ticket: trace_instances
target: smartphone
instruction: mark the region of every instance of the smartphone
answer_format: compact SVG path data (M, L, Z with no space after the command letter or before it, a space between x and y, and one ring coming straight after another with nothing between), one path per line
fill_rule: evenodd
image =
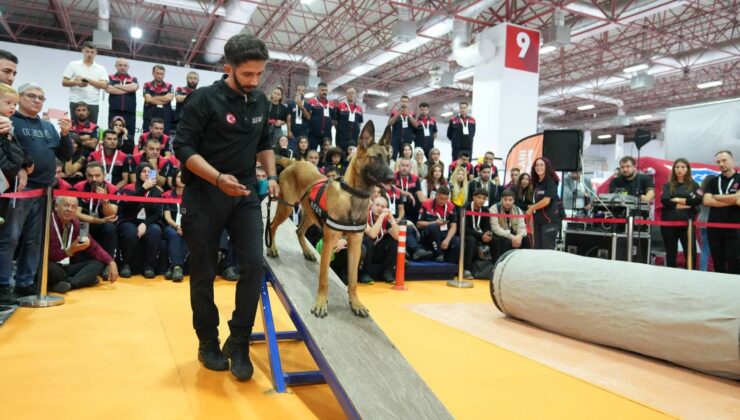
M48 111L48 115L50 119L60 119L66 116L67 112L63 110L59 109L51 108Z
M150 170L149 173L149 179L152 180L156 181L157 179L157 171L155 170Z
M89 223L85 222L80 222L80 233L78 239L78 243L82 243L86 241L89 235Z

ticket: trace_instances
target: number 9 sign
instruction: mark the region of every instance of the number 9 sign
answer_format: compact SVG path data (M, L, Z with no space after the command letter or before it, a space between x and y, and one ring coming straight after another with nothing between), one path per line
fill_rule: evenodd
M539 57L539 47L540 35L538 31L528 29L518 26L509 24L506 29L506 38L505 67L529 72L538 73Z

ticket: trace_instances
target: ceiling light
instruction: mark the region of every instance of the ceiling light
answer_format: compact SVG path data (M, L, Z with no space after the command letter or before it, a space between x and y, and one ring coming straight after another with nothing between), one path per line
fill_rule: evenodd
M453 19L448 18L439 22L420 32L420 34L426 36L436 38L442 37L451 31L453 26Z
M387 102L383 102L378 104L377 103L376 108L380 109L384 108L388 106L388 103Z
M639 115L634 117L635 120L638 121L643 121L648 120L653 118L653 115L651 114L647 114L643 115Z
M584 111L589 110L596 108L594 104L588 104L586 105L579 106L576 108L580 111Z
M717 80L719 81L713 81L701 83L697 84L697 88L700 89L706 89L723 85L723 81L721 80Z
M645 63L640 63L642 64L637 64L623 69L623 72L628 73L634 73L649 69L649 64Z
M554 51L558 49L558 48L552 45L545 45L540 48L539 53L541 55L547 54Z
M449 111L439 114L443 117L449 117L453 115L453 112L452 111Z
M135 26L130 29L130 36L135 39L139 39L142 37L143 33L142 29L138 27Z
M610 134L603 134L598 136L598 139L608 139L612 137L612 135Z
M315 95L315 93L313 92L309 92L304 95L305 100L306 99L310 99L314 97Z

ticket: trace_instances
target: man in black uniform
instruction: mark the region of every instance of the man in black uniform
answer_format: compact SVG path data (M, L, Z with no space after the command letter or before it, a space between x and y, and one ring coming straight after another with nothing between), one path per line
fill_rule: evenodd
M191 94L183 108L175 145L176 156L182 162L184 187L181 206L183 234L189 248L191 261L190 284L193 324L200 342L198 356L205 367L212 370L230 370L238 380L248 380L253 373L248 344L255 318L263 272L262 223L260 203L256 189L255 164L258 159L268 176L270 197L279 196L274 157L268 135L268 101L264 94L256 89L264 72L269 53L264 43L251 35L241 34L230 38L224 46L225 57L224 78ZM240 276L236 288L236 306L229 324L231 334L220 350L218 335L219 313L214 301L213 283L216 274L220 235L225 227L235 248L240 268Z
M721 175L710 182L707 189L704 193L703 204L710 207L708 222L713 223L740 223L740 173L734 170L733 154L729 151L724 150L715 154L715 160L721 171ZM740 274L740 230L733 229L707 228L709 246L714 264L714 271L732 274Z
M637 171L634 158L630 156L625 156L619 161L620 169L620 175L612 179L609 185L609 193L623 192L631 196L639 197L641 201L647 203L653 200L655 194L654 183L651 177L645 174L639 174Z

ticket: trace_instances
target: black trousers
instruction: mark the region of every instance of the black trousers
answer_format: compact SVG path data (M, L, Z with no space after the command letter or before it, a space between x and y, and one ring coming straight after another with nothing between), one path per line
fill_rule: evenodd
M494 235L491 245L492 260L495 264L499 257L509 250L514 249L511 240L508 238L503 237ZM518 249L530 249L531 247L528 236L524 236L521 244Z
M194 187L186 186L182 196L182 223L183 235L190 251L190 283L191 305L193 313L193 325L200 340L218 338L219 312L214 300L214 281L217 269L220 237L225 228L228 232L231 244L235 249L240 269L240 277L236 286L235 308L229 323L231 334L237 336L247 336L251 334L260 295L260 288L263 277L263 247L262 242L263 226L260 202L254 192L246 197L229 197L214 186Z
M558 231L559 231L561 226L560 222L550 223L542 224L534 223L534 249L547 249L554 250L555 248Z
M478 254L479 248L479 244L484 243L478 240L475 236L466 233L465 238L464 259L463 257L464 265L464 270L472 270L472 263L476 258Z
M685 255L688 255L688 227L679 227L661 226L660 229L666 251L666 266L671 267L677 267L678 242L680 241L682 247ZM692 259L692 266L694 270L698 269L696 262L696 255L695 234L691 236L692 249L691 257Z
M734 274L740 274L740 230L734 229L728 229L708 228L707 231L709 245L713 261L715 272Z
M395 270L398 242L389 234L385 234L376 244L373 239L366 236L363 237L363 247L365 251L363 264L362 268L364 272L371 276L376 276L384 271L389 271L395 274ZM382 268L379 273L373 271L373 266Z
M104 270L104 265L100 262L96 260L90 260L72 264L67 266L63 266L55 262L49 262L48 269L48 289L52 289L54 285L62 281L66 281L70 283L74 289L85 287L92 286L98 283L97 276Z

